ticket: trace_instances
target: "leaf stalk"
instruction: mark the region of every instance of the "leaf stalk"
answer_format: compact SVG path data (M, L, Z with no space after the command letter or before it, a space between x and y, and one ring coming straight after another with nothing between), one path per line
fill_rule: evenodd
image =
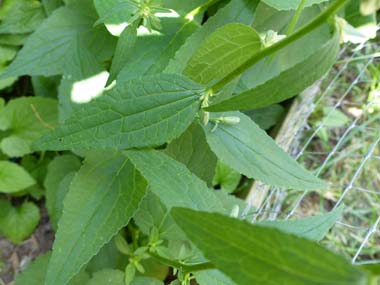
M217 92L234 79L255 64L266 57L271 55L302 37L306 34L314 30L323 24L345 4L348 0L337 0L332 4L322 13L309 23L302 27L292 34L285 38L255 54L238 67L232 71L212 86L211 85L211 89L215 93Z

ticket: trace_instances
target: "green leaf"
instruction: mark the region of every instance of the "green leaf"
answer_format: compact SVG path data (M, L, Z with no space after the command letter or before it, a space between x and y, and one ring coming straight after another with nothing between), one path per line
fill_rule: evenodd
M1 21L0 24L0 34L20 34L33 32L41 23L45 18L44 11L42 5L39 1L33 0L7 0L1 5L0 14Z
M31 186L35 184L36 182L26 170L22 167L16 164L8 161L0 161L0 193L13 193L18 192Z
M190 36L177 52L174 58L169 63L169 64L165 70L168 73L183 73L190 59L196 51L208 37L218 29L229 23L239 23L248 25L252 24L255 14L256 7L260 1L256 0L248 1L242 0L232 0L224 7L218 10L218 12L212 17L210 17L204 25Z
M249 58L260 50L262 46L261 38L255 30L248 26L237 23L232 23L226 25L212 33L199 47L189 61L183 73L195 81L204 84L208 84L215 80L219 80L238 67Z
M82 50L90 53L98 62L109 58L114 48L114 40L106 31L104 27L100 26L93 28L93 24L96 19L96 13L90 0L83 0L81 1L76 1L67 6L58 9L45 21L39 27L27 40L24 46L15 59L5 72L0 77L0 79L13 76L28 75L41 75L48 76L62 74L70 74L72 69L79 65L80 61L75 61Z
M107 85L114 81L119 73L123 68L126 64L129 58L129 57L133 56L132 52L135 44L137 40L137 29L135 25L130 25L124 29L124 30L121 34L118 41L115 52L110 69L110 74L107 83Z
M165 284L161 281L157 279L149 277L137 277L132 281L131 285L163 285Z
M184 240L187 238L174 222L170 215L169 216L169 211L165 205L161 201L158 196L151 191L150 190L142 201L138 210L134 216L134 220L138 226L141 231L147 235L149 235L151 231L154 227L158 229L160 238L168 240Z
M218 161L216 169L216 172L213 181L213 186L220 186L221 190L227 193L233 193L236 189L239 184L241 177L240 173L232 169L227 165L219 161Z
M179 138L171 142L166 149L167 154L176 160L182 163L193 173L206 182L211 187L213 177L215 173L215 169L217 161L216 157L207 144L206 138L201 126L198 123L194 122Z
M38 224L40 219L40 215L39 208L34 204L30 202L25 202L20 206L16 208L12 206L10 202L2 200L0 200L0 233L14 243L18 244L20 243L31 235Z
M275 142L248 117L242 113L236 112L228 113L217 113L213 115L216 118L223 116L240 118L240 123L231 125L220 123L215 130L213 124L209 123L205 128L206 138L211 148L220 160L232 168L250 178L257 179L270 185L292 188L298 190L312 190L324 188L326 184L304 169L285 152L278 147Z
M11 46L15 46L17 47L23 45L26 39L29 35L30 34L0 34L0 44Z
M138 5L134 1L128 0L94 0L95 7L100 17L96 23L104 23L111 34L116 35L120 34L123 28L125 28L129 21L138 10Z
M124 226L126 225L134 214L145 194L145 183L125 157L116 153L101 153L97 152L88 156L84 164L72 181L70 189L64 201L64 208L62 216L59 222L51 260L49 264L46 280L46 284L66 284L102 247L106 243Z
M16 277L16 285L41 285L45 284L45 279L47 267L51 256L51 252L45 254L38 257L23 271L18 275ZM82 271L72 279L67 285L82 285L86 284L89 279L88 273Z
M319 241L323 239L331 228L335 225L337 220L341 217L344 207L340 207L335 210L323 215L314 216L302 219L291 220L281 221L266 221L257 223L257 225L271 227L276 228L284 232L317 241Z
M45 193L45 190L43 186L43 182L45 178L47 170L48 165L51 160L50 154L49 154L38 157L33 155L29 155L25 156L21 159L20 164L30 175L36 182L36 184L32 186L25 189L26 192L32 196L35 200L40 200Z
M324 284L335 285L339 284L350 285L367 285L367 275L343 258L331 252L319 245L306 239L284 233L272 228L256 226L239 220L212 213L198 212L188 209L174 208L171 213L176 222L184 231L189 238L217 268L226 274L239 285L256 285L269 284L278 285L282 284L303 285L317 285Z
M194 32L200 28L200 25L194 21L190 21L184 23L181 28L179 28L177 32L171 39L168 45L162 50L160 55L155 58L155 61L149 68L146 72L146 74L154 74L159 73L165 70L169 63L171 59L173 59L179 49Z
M15 47L3 45L0 45L0 63L1 65L6 64L13 59L17 52L17 48Z
M145 75L161 73L164 67L166 67L168 61L176 53L178 48L184 40L180 37L187 37L187 33L191 33L191 28L193 25L189 24L189 30L181 31L182 28L186 22L183 18L160 18L162 28L159 32L155 31L150 32L145 28L140 26L137 32L137 38L136 43L131 53L133 56L128 57L124 67L120 72L117 78L117 82L119 83Z
M285 108L283 107L279 104L275 104L263 108L255 109L244 113L247 115L262 129L267 130L274 126L278 123L281 123L281 119L284 117L285 113Z
M75 112L65 123L43 137L35 143L35 148L39 150L92 149L124 149L160 145L177 137L183 133L193 120L200 104L200 97L203 91L203 87L180 75L163 74L163 75L148 76L128 81L118 86L99 98L92 101L84 108Z
M281 73L258 85L251 89L244 91L225 100L220 102L216 102L207 109L210 111L247 110L265 107L285 100L296 95L301 92L323 76L331 67L334 63L339 49L339 34L336 30L332 37L328 40L318 49L313 53L305 58L300 62L281 71Z
M61 156L57 156L52 160L48 166L47 173L44 182L44 186L46 190L46 205L49 215L50 220L54 228L57 229L58 221L61 216L63 207L63 201L69 189L70 184L75 172L81 167L81 162L76 156L72 155L63 155Z
M263 0L264 3L275 8L279 10L296 10L300 4L302 0ZM306 5L303 7L308 7L313 5L318 4L329 1L330 0L306 0L304 5Z
M33 152L30 147L32 142L56 124L57 120L57 101L52 99L36 97L19 97L8 102L4 109L0 110L0 130L6 131L0 145L1 150L10 157L19 157Z
M195 271L194 275L197 281L200 285L237 285L232 280L220 271L215 269L213 270L208 270L196 272Z
M50 257L50 253L47 253L36 258L26 269L16 276L15 283L18 285L33 285L43 285L46 273L46 268L48 264Z
M153 150L143 150L139 151L131 150L125 152L135 166L147 180L151 191L158 196L167 208L178 206L182 206L202 210L224 212L223 206L215 197L213 191L208 188L206 183L190 172L185 166L166 155L162 152Z
M105 269L98 272L94 273L90 281L85 284L87 285L125 285L124 280L124 272L119 270L109 269Z
M90 261L86 266L85 269L86 272L93 273L101 270L105 268L111 268L115 269L124 270L128 262L125 255L119 251L116 245L115 239L117 235L108 242L108 243L104 245L101 249Z

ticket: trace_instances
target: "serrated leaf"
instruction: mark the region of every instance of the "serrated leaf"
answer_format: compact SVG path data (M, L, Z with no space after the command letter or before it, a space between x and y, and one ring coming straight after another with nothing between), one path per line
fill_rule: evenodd
M206 138L211 148L220 160L232 168L250 178L257 179L270 185L291 188L298 190L312 190L324 188L327 185L307 171L276 145L276 143L247 116L238 112L230 112L228 113L214 113L215 118L223 116L240 118L240 123L231 125L220 123L214 130L214 124L210 123L205 127Z
M264 3L279 10L296 10L300 4L302 0L263 0ZM330 0L306 0L304 4L304 7L308 7L313 5L318 4L329 1Z
M14 243L19 244L25 239L29 237L37 226L39 222L40 216L39 208L34 204L30 202L25 202L20 206L16 208L12 206L10 202L4 200L0 200L0 233Z
M0 161L0 193L13 193L18 192L27 188L35 184L36 182L32 176L22 167L15 163L7 161Z
M268 284L279 285L283 284L302 285L318 285L322 284L335 285L339 284L350 285L364 285L368 283L366 274L358 268L350 264L350 262L311 241L281 232L276 229L252 225L242 221L216 214L180 208L176 208L171 211L172 216L189 238L217 268L226 274L239 285L256 285Z
M176 138L184 132L194 119L196 113L199 109L201 95L204 89L199 85L180 75L163 74L145 77L128 81L118 86L99 98L87 104L85 108L77 111L63 124L50 133L44 136L34 144L35 148L40 150L91 149L119 149L138 148L159 145Z
M21 34L33 32L41 23L45 18L44 11L42 5L39 1L33 0L7 0L1 5L0 14L1 14L0 31L1 34Z
M213 177L215 173L215 169L217 161L216 157L208 145L202 127L198 123L194 122L180 137L169 144L165 152L174 159L182 163L193 173L206 182L211 187Z
M127 156L146 179L152 192L157 195L167 208L181 206L208 211L225 212L224 208L222 204L215 196L212 190L207 187L206 183L193 174L182 164L171 158L162 152L154 150L132 150L124 152Z
M319 241L323 239L331 228L336 224L337 220L341 217L344 207L340 207L335 210L323 215L319 215L301 219L290 220L266 221L257 223L257 225L271 227L276 228L284 232L317 241Z
M208 110L213 111L247 110L265 107L285 100L296 95L301 92L323 76L332 66L336 59L339 48L339 34L336 30L332 37L328 40L318 49L313 53L302 60L293 66L281 71L281 73L258 85L239 94L237 94L223 101L212 103Z
M9 101L5 108L0 111L0 130L6 131L1 141L0 147L4 153L11 157L19 157L32 152L31 148L30 148L32 141L38 138L45 132L51 128L53 128L57 121L57 101L52 99L36 97L21 97L16 99Z
M41 75L48 76L62 74L71 74L71 70L73 66L72 60L77 58L76 54L82 50L88 51L93 57L99 61L109 58L114 49L114 40L106 31L104 27L100 26L93 28L93 24L96 19L96 13L90 0L84 0L80 1L76 1L64 7L58 9L45 21L38 28L27 40L24 46L15 59L5 72L0 77L0 79L13 76L28 75Z
M81 162L76 156L72 155L65 155L61 156L57 156L49 163L46 176L44 182L44 186L46 190L46 205L49 215L50 220L52 224L55 229L57 228L58 221L61 216L63 207L63 201L69 189L70 184L75 172L81 167Z
M195 81L204 84L208 84L211 82L219 80L238 67L249 58L260 50L262 46L261 38L257 32L252 27L237 23L230 23L220 28L210 35L199 47L189 61L183 73Z
M255 0L251 1L239 0L232 0L224 7L218 10L218 12L212 17L210 17L204 25L190 36L177 52L174 58L169 63L165 71L169 73L183 73L190 59L195 52L205 40L209 36L219 28L229 23L238 23L250 25L253 21L255 13L256 7L260 1Z
M45 284L53 284L62 285L67 283L102 247L106 243L124 226L128 223L138 207L141 200L145 194L145 183L125 157L117 153L101 153L97 152L88 156L84 164L72 181L70 189L64 201L64 208L62 216L59 222L51 260L48 269Z

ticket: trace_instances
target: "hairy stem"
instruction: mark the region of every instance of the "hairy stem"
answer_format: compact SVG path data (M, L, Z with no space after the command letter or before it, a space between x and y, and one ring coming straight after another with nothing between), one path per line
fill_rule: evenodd
M150 256L151 256L158 261L168 266L179 269L180 267L184 272L185 273L189 273L206 270L210 269L214 269L215 267L212 263L208 262L189 265L191 264L184 264L177 261L168 259L161 256L155 253L149 252Z
M337 0L332 4L322 13L312 21L289 36L278 42L266 48L255 54L241 65L232 71L212 86L211 87L212 92L215 93L218 91L235 78L247 70L252 66L262 59L275 53L281 49L292 43L320 26L324 23L344 5L348 0Z

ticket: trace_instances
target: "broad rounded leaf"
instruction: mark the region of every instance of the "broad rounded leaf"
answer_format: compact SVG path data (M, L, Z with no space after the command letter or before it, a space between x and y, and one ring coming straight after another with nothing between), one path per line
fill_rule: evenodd
M11 157L20 157L26 154L32 153L31 146L32 141L39 138L43 133L54 127L57 122L57 100L38 97L21 97L16 99L9 101L5 107L0 112L0 130L5 130L5 135L2 137L0 145L2 152Z
M214 124L210 123L205 127L205 131L207 140L212 149L220 160L232 168L250 178L257 179L270 185L280 186L300 190L312 190L324 188L327 185L307 171L285 152L277 146L275 142L248 117L242 113L236 112L231 112L227 113L214 113L215 118L224 116L229 117L236 117L240 119L240 122L232 125L221 123L214 130Z
M196 113L199 109L200 97L203 92L203 87L180 75L163 74L134 79L123 83L99 98L92 101L79 110L74 112L72 116L52 132L44 136L33 145L39 150L107 149L120 149L139 148L160 145L177 137L182 134L194 119Z
M261 49L262 45L261 39L258 33L251 27L237 23L232 23L226 25L212 33L201 45L189 61L183 73L195 81L203 84L207 84L215 80L219 80L232 71Z
M31 186L35 184L36 182L26 170L22 167L15 163L7 161L0 161L0 193L11 193L18 192Z
M265 284L278 285L288 284L295 285L319 285L323 284L330 285L363 285L368 284L367 275L342 257L338 256L319 245L309 240L284 233L276 229L266 227L256 226L240 220L221 215L180 208L174 208L171 213L176 222L191 240L216 267L227 275L239 285L261 285Z
M13 242L17 244L20 243L31 235L38 224L40 219L40 214L39 209L34 203L28 202L24 202L21 206L17 207L12 206L10 202L4 200L0 200L0 233Z

